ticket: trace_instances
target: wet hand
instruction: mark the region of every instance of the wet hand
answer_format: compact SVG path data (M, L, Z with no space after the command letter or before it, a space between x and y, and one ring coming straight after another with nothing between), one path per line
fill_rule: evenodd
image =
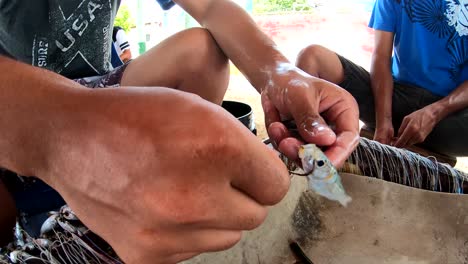
M289 174L280 159L239 122L219 106L209 103L194 95L163 88L121 88L86 91L87 95L80 99L82 108L74 109L69 113L60 113L64 120L52 121L54 129L54 142L49 149L47 165L37 171L37 175L59 191L69 205L89 228L106 240L126 263L175 263L204 252L217 251L229 248L239 241L242 231L253 229L262 223L267 213L267 207L280 201L287 192L289 185Z
M411 146L415 144L423 142L426 138L431 132L437 123L435 114L431 111L430 107L425 107L414 112L404 118L400 127L398 133L397 139L394 145L396 147L403 148Z
M279 150L291 159L297 159L297 150L303 141L326 147L325 153L334 166L341 166L358 144L359 118L357 103L349 93L338 86L324 80L312 77L289 64L285 66L284 74L278 74L278 78L269 82L262 93L262 103L265 114L265 119L269 136L276 144ZM301 139L296 139L280 121L292 118L296 121ZM333 131L326 123L335 125Z

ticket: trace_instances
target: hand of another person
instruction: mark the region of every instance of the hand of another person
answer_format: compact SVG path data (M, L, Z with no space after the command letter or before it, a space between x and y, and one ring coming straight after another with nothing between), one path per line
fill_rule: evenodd
M122 88L117 89L81 90L80 98L74 98L76 103L62 102L71 111L55 113L56 118L49 117L48 125L54 129L46 134L51 139L43 156L47 158L46 166L37 169L34 173L58 190L85 225L106 240L126 263L175 263L204 252L227 249L240 240L242 231L255 228L265 219L268 206L279 202L287 192L289 185L289 175L281 160L236 119L220 107L191 94L163 88Z
M359 116L357 104L353 96L340 87L324 80L310 76L294 66L288 64L279 66L276 73L277 79L270 80L262 93L262 102L265 114L265 119L269 135L276 144L279 150L291 159L298 159L297 150L303 141L326 147L325 153L335 166L341 166L358 144L359 134ZM292 118L295 120L302 140L294 138L281 121ZM327 122L335 125L334 131L328 126Z
M398 137L394 145L399 148L403 148L411 146L415 144L423 142L426 138L431 132L437 123L435 114L431 111L430 107L425 107L414 112L408 115L404 118L400 127L398 131Z
M374 140L379 142L383 144L391 145L393 143L394 137L394 130L393 125L391 120L386 120L388 121L383 122L383 124L378 124L375 131L374 136Z

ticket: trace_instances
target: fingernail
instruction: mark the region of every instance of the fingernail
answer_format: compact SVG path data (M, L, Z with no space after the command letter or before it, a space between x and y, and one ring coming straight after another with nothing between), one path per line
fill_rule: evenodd
M303 129L307 132L312 136L316 136L324 134L331 134L332 132L332 130L328 127L320 123L316 120L306 120L302 125Z

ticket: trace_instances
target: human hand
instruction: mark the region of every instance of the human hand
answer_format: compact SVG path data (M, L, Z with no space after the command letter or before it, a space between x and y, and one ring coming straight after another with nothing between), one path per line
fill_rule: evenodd
M398 133L397 139L394 145L396 147L403 148L411 146L415 144L423 142L433 129L437 122L436 116L433 112L430 107L425 107L414 112L408 115L404 118L400 127Z
M288 64L276 73L277 79L271 80L262 92L262 103L265 114L265 119L269 136L276 144L279 150L291 159L298 159L297 150L303 142L293 136L280 121L293 118L296 122L301 137L305 142L327 147L325 153L334 166L341 166L358 144L359 134L359 116L357 104L352 95L338 86L324 80L312 77L303 72L299 69ZM328 126L326 122L336 125L334 131Z
M394 130L393 125L391 120L386 120L385 122L377 124L376 129L374 135L374 140L379 142L383 144L391 145L393 143L394 137Z
M35 174L57 189L84 224L108 242L126 263L174 263L187 259L203 252L224 250L238 242L242 231L253 229L262 223L267 213L267 206L279 202L286 193L289 186L289 175L282 161L238 121L220 107L205 101L194 95L164 88L120 88L87 91L75 104L64 103L70 111L58 113L60 118L49 120L54 130L50 136L53 140L47 154L47 166L38 169Z

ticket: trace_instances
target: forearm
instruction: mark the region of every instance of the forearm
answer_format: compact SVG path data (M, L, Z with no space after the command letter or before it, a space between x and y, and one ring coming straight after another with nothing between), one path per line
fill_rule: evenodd
M392 117L392 106L393 84L393 80L389 62L388 64L389 58L377 55L373 55L372 59L370 76L371 78L371 86L374 97L374 101L376 114L376 121L377 125L382 123L386 121L391 121Z
M67 88L76 88L80 86L56 74L11 60L0 56L0 107L0 166L24 175L33 175L38 167L45 164L45 148L50 140L50 131L54 130L53 113L65 112L64 95Z
M445 118L449 115L464 109L468 108L468 81L465 81L447 96L440 100L428 106L433 112L435 115L437 123L438 122Z
M275 43L269 38L257 27L255 23L243 9L231 1L211 0L200 0L197 4L193 4L194 1L184 0L176 1L185 9L203 26L208 29L223 51L228 57L248 79L257 90L261 91L269 82L277 77L287 73L294 68L285 57L276 47Z

